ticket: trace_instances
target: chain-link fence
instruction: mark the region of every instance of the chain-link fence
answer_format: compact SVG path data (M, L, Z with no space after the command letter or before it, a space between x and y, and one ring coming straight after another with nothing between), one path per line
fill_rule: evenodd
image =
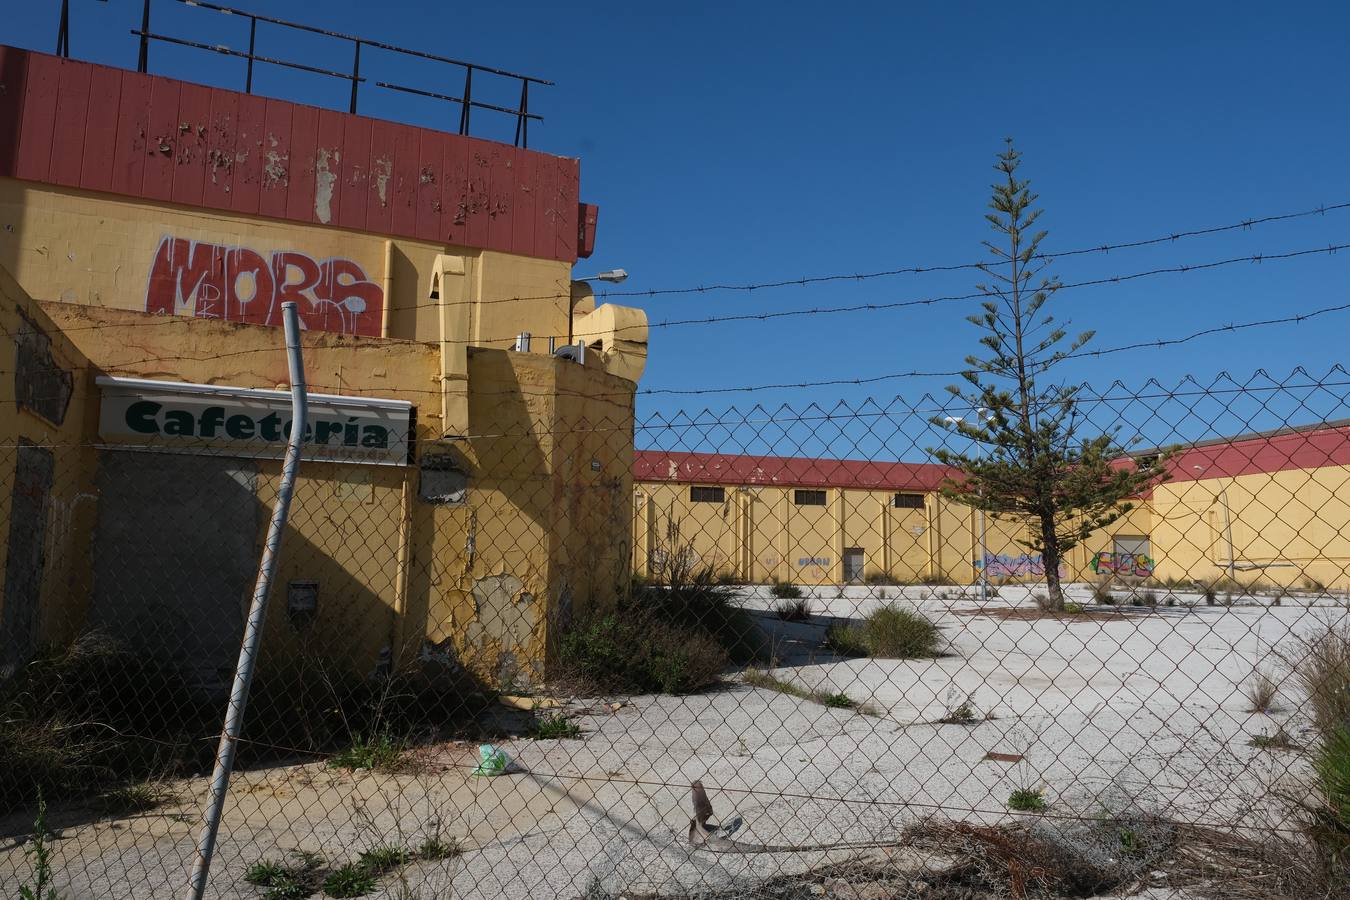
M307 459L301 467L207 895L212 897L1067 896L1176 890L1224 896L1329 895L1344 888L1350 784L1350 379L1341 371L1082 390L1075 399L1079 435L1114 434L1122 465L1159 464L1164 471L1060 557L1063 597L1052 597L1034 523L961 501L961 472L935 462L937 449L972 450L952 420L979 414L932 398L654 416L644 422L602 421L560 434L508 429L414 448L406 465ZM68 899L184 895L221 722L281 464L208 446L51 445L30 441L0 452L7 530L0 628L0 876L7 896L42 877Z

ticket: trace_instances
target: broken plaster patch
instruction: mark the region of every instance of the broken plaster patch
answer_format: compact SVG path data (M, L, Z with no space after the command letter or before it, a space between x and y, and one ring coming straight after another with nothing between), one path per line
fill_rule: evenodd
M522 592L523 583L516 575L504 574L485 576L476 580L472 592L481 638L497 643L504 649L511 648L524 649L529 646L538 623L538 610L532 594Z
M374 168L376 189L381 205L387 207L388 195L388 184L392 174L392 161L387 157L376 160Z
M338 151L325 148L320 148L317 153L315 165L315 214L319 221L325 224L329 223L331 219L331 203L337 175L329 167L330 160L334 163L340 162L340 155Z

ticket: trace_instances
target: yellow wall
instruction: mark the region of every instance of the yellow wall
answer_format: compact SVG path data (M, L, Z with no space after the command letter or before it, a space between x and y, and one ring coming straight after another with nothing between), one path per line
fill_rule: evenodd
M406 400L417 406L417 455L448 454L468 477L467 498L455 506L423 502L418 495L420 469L303 462L277 574L277 586L296 580L320 582L320 613L312 626L299 633L286 619L284 589L274 594L266 634L266 653L281 661L316 647L359 673L368 673L384 654L404 665L427 648L457 661L496 683L536 680L544 674L552 628L577 604L610 602L629 571L633 385L602 370L541 354L476 348L469 350L469 436L442 443L436 416L420 410L439 403L437 347L432 344L311 332L302 334L306 376L314 390ZM286 363L276 328L164 317L78 304L46 303L39 311L80 375L66 430L61 433L23 413L17 421L39 440L86 445L96 439L98 414L93 361L98 373L269 389L287 384ZM49 571L43 598L48 617L70 634L82 628L89 587L88 565ZM83 446L59 449L58 483L65 491L83 490L91 499L79 524L64 531L77 546L88 547L98 502L92 486L98 456ZM277 488L280 462L259 461L259 549ZM252 582L238 585L241 608L251 596ZM83 571L78 590L61 581ZM5 328L15 320L7 293ZM2 358L12 371L13 341Z
M85 445L90 435L91 409L87 401L85 359L41 308L0 268L0 385L0 406L5 410L0 416L0 522L7 526L0 531L0 574L6 571L17 461L21 444L33 444L51 451L53 464L52 487L47 503L43 556L43 577L29 640L38 644L70 637L70 623L83 617L87 582L86 547L82 540L93 522L93 451ZM24 332L46 336L51 357L37 361L56 367L59 375L34 384L17 371L19 341ZM69 385L69 402L50 410L58 421L41 415L17 400L20 394L45 398L66 393L62 381ZM6 599L0 592L0 616Z
M1152 495L1155 546L1166 549L1156 552L1158 577L1216 579L1230 575L1240 582L1296 587L1313 580L1329 587L1350 588L1350 469L1339 465L1224 478L1162 484Z
M978 578L974 562L980 558L978 512L930 492L924 495L923 509L897 508L892 504L895 492L827 488L825 506L795 504L793 487L725 487L724 503L690 502L690 484L646 481L635 486L634 515L634 569L641 574L653 574L662 553L672 546L690 545L704 565L756 582L783 581L805 584L841 583L844 579L843 562L845 549L860 548L864 555L864 576L883 576L901 583L940 578L968 584ZM1098 551L1110 551L1114 534L1149 534L1150 512L1142 505L1068 554L1065 573L1074 578L1092 577L1091 562ZM988 516L985 527L986 553L1017 558L1028 551L1016 541L1026 538L1026 528Z
M480 345L507 347L520 331L530 331L545 341L548 335L567 337L571 303L570 266L566 263L348 231L332 227L308 226L118 197L0 178L0 218L8 227L0 231L0 264L35 298L138 311L145 311L148 278L161 240L165 235L232 247L247 247L267 257L275 251L299 251L318 261L338 256L358 263L370 281L388 287L388 336L421 340L439 339L439 320L430 293L434 257L446 253L465 258L469 272L467 298L475 303L470 338Z

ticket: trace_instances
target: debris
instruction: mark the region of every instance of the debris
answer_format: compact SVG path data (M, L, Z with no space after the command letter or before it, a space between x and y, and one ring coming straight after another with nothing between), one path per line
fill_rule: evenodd
M508 757L504 752L490 744L479 745L480 764L470 773L475 776L497 776L505 773L510 762Z

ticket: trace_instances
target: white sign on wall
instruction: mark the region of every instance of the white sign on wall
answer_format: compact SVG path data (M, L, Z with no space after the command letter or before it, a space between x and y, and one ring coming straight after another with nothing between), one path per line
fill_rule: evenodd
M159 450L261 458L282 458L291 432L290 392L103 376L96 379L101 391L99 435L108 446L131 446ZM302 459L383 465L408 465L410 453L412 405L405 401L309 393Z

